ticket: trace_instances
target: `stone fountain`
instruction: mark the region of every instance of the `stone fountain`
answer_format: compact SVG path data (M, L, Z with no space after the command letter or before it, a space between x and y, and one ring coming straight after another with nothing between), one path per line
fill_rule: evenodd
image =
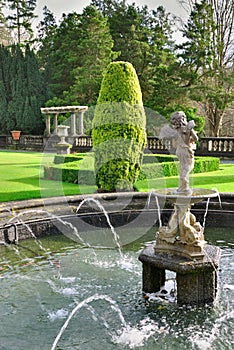
M220 248L207 244L204 237L204 229L191 212L191 208L194 204L218 195L217 191L198 188L194 189L189 187L189 174L194 166L194 146L198 138L194 130L194 121L187 122L185 112L176 112L171 117L171 123L172 127L166 126L161 130L160 137L163 139L168 138L172 139L180 165L180 172L179 185L178 189L167 189L156 191L156 196L174 205L174 209L170 219L167 225L160 227L156 235L156 244L147 246L141 253L139 259L143 264L143 291L146 293L159 292L166 280L166 270L170 270L176 272L177 291L177 303L180 305L201 305L213 303L215 299L217 290L217 269L219 264L220 254Z

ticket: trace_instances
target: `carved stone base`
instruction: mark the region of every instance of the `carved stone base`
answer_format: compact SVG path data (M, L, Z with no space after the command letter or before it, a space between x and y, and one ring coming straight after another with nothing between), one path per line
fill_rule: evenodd
M180 255L192 259L201 259L204 255L203 249L205 246L206 242L204 239L204 229L198 221L197 223L196 217L191 213L189 204L179 203L181 204L176 203L178 204L174 204L174 211L169 221L167 226L160 227L157 233L156 238L156 242L155 251L160 252L170 253Z
M156 254L159 253L165 253L170 254L177 255L191 259L202 259L205 255L204 251L204 247L205 247L207 242L205 240L201 241L196 245L191 245L184 243L179 240L175 240L173 243L157 238L157 240L154 249Z
M212 304L215 300L217 292L217 276L219 263L221 252L221 248L206 244L204 249L205 253L203 258L191 260L182 256L168 252L159 252L155 249L155 245L151 244L143 249L139 257L143 267L142 276L142 280L143 284L142 288L145 293L156 293L164 286L165 278L165 271L168 270L176 272L177 298L177 305L190 305L203 306L207 304ZM178 243L178 250L180 247Z
M67 143L58 143L57 145L56 143L57 154L70 154L70 149L71 145Z

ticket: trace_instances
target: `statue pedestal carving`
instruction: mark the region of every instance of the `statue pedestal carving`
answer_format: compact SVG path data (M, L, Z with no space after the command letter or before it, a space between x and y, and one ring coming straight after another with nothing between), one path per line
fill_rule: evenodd
M187 257L193 259L201 259L204 255L203 249L206 245L206 241L204 239L203 228L198 221L197 223L195 216L190 212L190 208L187 204L183 204L174 204L174 211L167 226L160 227L157 233L156 237L155 252L162 252L171 253Z
M213 190L195 189L191 190L190 195L178 192L174 189L167 189L156 192L156 196L174 204L174 210L167 225L159 228L156 237L156 242L143 250L138 258L143 263L143 292L148 293L159 292L166 280L166 270L170 270L176 272L177 291L177 303L180 305L203 305L213 303L216 297L217 285L217 270L219 263L221 249L220 248L207 244L204 238L204 229L196 219L190 210L191 206L206 198L216 197L217 193Z
M146 247L140 254L139 259L142 262L143 272L142 276L143 280L143 289L144 293L154 293L159 292L164 285L166 278L166 270L168 270L176 272L177 296L177 304L180 305L202 306L206 304L212 304L215 300L217 292L217 268L218 268L221 251L219 247L207 244L204 249L205 253L203 257L192 260L182 256L168 252L169 253L155 251L155 247L153 244Z

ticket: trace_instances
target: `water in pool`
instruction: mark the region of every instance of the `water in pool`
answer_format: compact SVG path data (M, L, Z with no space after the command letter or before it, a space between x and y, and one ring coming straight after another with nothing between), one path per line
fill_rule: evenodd
M145 243L154 240L155 227L138 240L122 248L122 256L117 248L86 248L62 235L49 237L41 239L41 246L36 240L21 241L18 246L13 245L0 247L0 316L1 320L0 335L0 350L49 350L56 349L89 350L138 349L143 348L147 350L168 349L168 350L207 349L217 350L234 348L233 333L234 267L234 260L233 256L234 240L231 230L225 229L206 229L206 238L209 243L220 246L222 250L219 275L219 292L214 306L201 308L180 308L173 301L151 296L148 301L142 297L141 264L138 260L139 254ZM172 289L175 284L174 275L170 272L167 284ZM110 230L105 230L105 235L111 235Z

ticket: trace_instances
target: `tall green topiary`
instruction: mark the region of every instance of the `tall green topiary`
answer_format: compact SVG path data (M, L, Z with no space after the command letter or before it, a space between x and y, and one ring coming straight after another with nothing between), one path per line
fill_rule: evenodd
M92 133L93 147L95 159L96 183L100 191L117 191L132 190L134 184L138 177L142 161L144 149L146 142L146 134L145 129L146 123L146 119L143 106L141 90L136 72L132 65L128 62L119 61L110 63L105 73L103 78L94 116Z

